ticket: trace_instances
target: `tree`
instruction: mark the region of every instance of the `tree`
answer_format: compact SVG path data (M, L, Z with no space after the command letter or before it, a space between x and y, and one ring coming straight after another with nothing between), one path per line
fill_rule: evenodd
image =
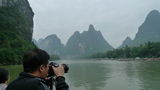
M53 60L60 60L60 56L58 55L51 55L50 58L51 62Z

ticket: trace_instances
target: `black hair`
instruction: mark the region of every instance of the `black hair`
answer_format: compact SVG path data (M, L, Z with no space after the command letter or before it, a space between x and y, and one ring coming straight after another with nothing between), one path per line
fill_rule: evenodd
M28 72L32 73L36 71L39 67L40 65L44 65L47 66L49 58L50 58L49 54L43 50L39 49L40 48L36 48L34 49L29 51L24 54L23 59L23 64L24 72Z
M6 81L9 77L9 70L5 68L0 68L0 83L5 83Z

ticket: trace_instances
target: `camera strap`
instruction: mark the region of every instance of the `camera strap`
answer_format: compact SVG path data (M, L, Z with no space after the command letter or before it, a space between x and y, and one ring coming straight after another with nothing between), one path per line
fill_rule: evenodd
M53 90L53 86L56 84L53 84L57 82L56 81L55 77L47 77L48 79L46 81L46 85L52 90Z

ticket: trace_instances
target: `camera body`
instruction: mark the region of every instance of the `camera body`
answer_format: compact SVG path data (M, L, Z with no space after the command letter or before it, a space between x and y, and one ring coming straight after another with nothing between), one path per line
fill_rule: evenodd
M49 64L50 66L49 67L48 76L50 77L51 76L55 76L54 73L53 69L52 68L53 65L56 69L58 66L58 64L53 62L50 62ZM64 69L65 73L68 73L69 68L67 64L62 64L62 65Z

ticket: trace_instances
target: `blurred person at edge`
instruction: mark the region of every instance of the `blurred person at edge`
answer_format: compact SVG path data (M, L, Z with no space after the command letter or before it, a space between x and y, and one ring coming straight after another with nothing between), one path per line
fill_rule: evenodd
M50 89L47 85L47 83L46 78L48 73L49 67L49 59L50 57L48 53L43 50L36 48L34 49L29 51L24 54L23 59L23 67L24 71L20 73L18 78L17 78L7 86L6 90L50 90ZM69 87L65 81L64 73L64 69L62 65L60 63L59 65L56 69L53 65L52 68L54 73L56 77L56 90L69 90Z
M0 68L0 90L6 90L7 85L10 80L9 70L4 68Z

